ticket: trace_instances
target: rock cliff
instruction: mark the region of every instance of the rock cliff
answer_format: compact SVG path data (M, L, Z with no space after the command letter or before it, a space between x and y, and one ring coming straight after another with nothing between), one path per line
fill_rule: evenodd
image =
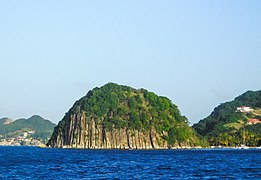
M55 129L51 138L47 144L48 147L65 148L109 149L161 149L187 147L192 147L200 144L200 141L192 129L187 124L187 119L181 115L176 105L172 104L168 98L158 96L153 93L143 89L138 90L125 86L110 83L100 88L96 88L91 91L84 97L76 102Z

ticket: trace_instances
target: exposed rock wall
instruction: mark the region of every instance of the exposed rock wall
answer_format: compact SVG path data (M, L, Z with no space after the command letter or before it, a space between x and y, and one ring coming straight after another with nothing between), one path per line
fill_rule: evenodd
M71 148L104 149L151 149L188 148L197 144L201 144L200 140L197 136L193 129L188 126L186 117L182 116L176 105L172 103L168 98L157 95L144 89L137 90L127 86L118 85L114 83L109 83L99 88L95 88L87 93L85 96L75 102L73 106L59 123L55 129L51 138L47 144L48 147Z
M113 127L109 130L104 128L98 120L92 119L88 119L85 113L78 113L70 116L69 121L67 121L63 128L56 128L52 136L47 145L47 146L51 147L60 148L75 148L98 149L166 149L171 148L161 135L154 130L146 131L142 131L130 129L118 129ZM177 148L180 146L177 144L171 147L173 148Z

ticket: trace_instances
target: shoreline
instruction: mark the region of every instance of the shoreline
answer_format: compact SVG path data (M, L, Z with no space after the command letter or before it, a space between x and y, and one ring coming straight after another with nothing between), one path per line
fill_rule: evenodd
M100 150L111 151L115 150L124 151L156 151L173 150L261 150L261 147L249 147L245 149L246 148L234 147L211 147L203 148L205 147L197 148L168 148L150 149L127 149L129 148L124 149L120 149L114 148L116 149L110 148L74 148L70 148L66 147L60 148L51 147L43 146L31 146L13 145L1 145L0 148L3 147L32 147L44 149L61 149L84 150L95 150L99 151Z

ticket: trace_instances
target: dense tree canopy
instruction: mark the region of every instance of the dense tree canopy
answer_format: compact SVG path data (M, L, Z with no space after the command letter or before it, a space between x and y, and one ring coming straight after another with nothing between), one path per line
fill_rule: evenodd
M168 98L159 96L142 88L137 90L127 86L123 86L113 83L109 83L99 88L95 88L87 93L87 95L76 102L60 123L59 127L69 118L70 114L76 114L81 112L85 112L89 119L94 119L97 121L107 129L116 128L121 128L136 129L142 131L156 130L158 133L162 134L163 138L172 144L179 142L184 142L188 141L193 142L197 141L201 143L193 129L188 126L186 117L181 115L178 107L171 102Z
M251 125L247 124L248 120L253 118L257 118L261 120L260 107L261 109L261 91L249 91L234 99L234 101L224 103L215 108L211 115L197 123L193 127L199 134L207 138L210 144L214 145L237 146L243 143L243 139L246 138L247 145L254 146L260 146L261 138L260 132L261 132L261 124ZM236 109L241 106L247 106L251 107L257 111L247 113L237 112ZM247 133L242 133L245 131Z

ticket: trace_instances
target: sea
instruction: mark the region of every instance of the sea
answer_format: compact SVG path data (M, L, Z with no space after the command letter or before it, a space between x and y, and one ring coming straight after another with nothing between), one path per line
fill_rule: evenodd
M58 149L31 147L0 147L0 179L165 179L255 179L261 179L261 149L206 149L184 150L94 150L72 149Z

